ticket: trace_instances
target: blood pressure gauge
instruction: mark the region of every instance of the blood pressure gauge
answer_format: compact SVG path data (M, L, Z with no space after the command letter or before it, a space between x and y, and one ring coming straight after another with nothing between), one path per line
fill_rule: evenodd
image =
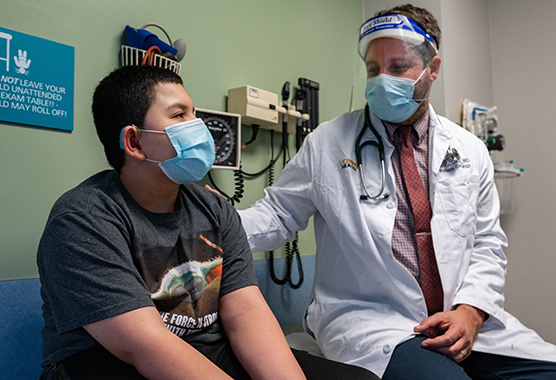
M238 170L240 165L241 123L241 115L232 113L222 112L196 108L195 112L197 117L202 119L209 130L215 142L215 161L212 168L217 169L231 169Z

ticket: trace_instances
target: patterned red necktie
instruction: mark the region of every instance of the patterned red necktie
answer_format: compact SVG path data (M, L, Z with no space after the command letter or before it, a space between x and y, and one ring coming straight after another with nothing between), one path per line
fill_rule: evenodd
M399 129L403 136L403 142L400 146L399 152L403 178L409 197L409 202L413 212L420 272L420 283L426 303L429 315L443 310L443 291L434 251L431 233L430 222L432 215L431 206L417 168L414 155L414 150L411 140L411 132L414 128L411 126L400 126Z

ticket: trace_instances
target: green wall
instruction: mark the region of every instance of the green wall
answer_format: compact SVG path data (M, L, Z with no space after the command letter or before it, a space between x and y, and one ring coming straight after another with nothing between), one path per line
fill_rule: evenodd
M88 0L3 0L0 15L0 26L75 47L75 104L74 131L70 133L35 127L0 122L0 279L32 277L37 275L35 260L37 246L51 206L60 195L96 172L108 167L94 129L90 113L91 97L96 83L111 70L119 66L119 52L125 24L138 27L150 22L160 23L173 39L184 38L189 46L183 63L181 75L196 107L225 111L227 89L249 84L278 94L285 80L297 84L297 77L307 77L320 83L320 121L328 120L348 110L350 93L357 61L356 46L357 30L362 18L362 0L206 0L202 1ZM262 131L258 140L243 151L243 169L253 173L264 167L270 158L268 132ZM262 196L266 178L246 181L246 194L237 208L246 208ZM233 179L230 172L214 172L215 181L226 191L233 192ZM301 235L300 245L303 254L315 254L311 228ZM250 137L250 127L243 126L244 140ZM358 106L362 105L363 97L358 95ZM290 152L295 153L293 139ZM254 258L265 258L260 252Z

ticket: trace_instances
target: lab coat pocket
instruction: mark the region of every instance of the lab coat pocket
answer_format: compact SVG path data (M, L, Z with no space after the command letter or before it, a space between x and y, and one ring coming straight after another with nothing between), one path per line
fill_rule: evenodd
M479 177L475 175L467 175L469 176L451 177L439 181L436 187L438 205L434 208L436 213L440 213L445 217L448 227L454 232L460 236L465 236L474 233L477 216L476 207L479 191ZM440 208L438 207L439 202Z

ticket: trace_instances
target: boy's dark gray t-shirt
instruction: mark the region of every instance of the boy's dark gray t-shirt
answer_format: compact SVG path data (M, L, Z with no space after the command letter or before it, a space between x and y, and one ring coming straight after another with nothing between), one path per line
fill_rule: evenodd
M238 214L221 196L194 184L181 185L174 213L161 214L149 212L143 208L128 194L116 171L105 171L95 175L65 194L55 203L48 220L39 246L37 259L42 287L43 309L45 324L43 331L43 366L48 367L76 353L98 346L97 342L84 330L82 326L146 306L156 306L168 329L189 343L209 343L220 339L225 335L218 317L219 297L238 289L257 283L249 246Z

